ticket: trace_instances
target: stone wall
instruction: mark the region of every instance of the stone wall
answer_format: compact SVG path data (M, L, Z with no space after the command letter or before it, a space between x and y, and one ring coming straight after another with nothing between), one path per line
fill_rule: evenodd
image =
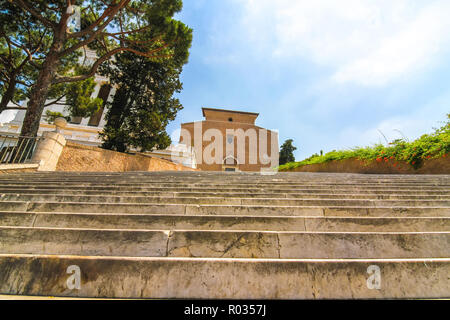
M0 164L0 174L20 173L27 172L35 172L38 170L39 164L35 164L31 163L32 164Z
M32 161L40 163L38 171L55 171L59 158L67 142L63 135L57 132L50 132L48 131L43 133L41 138L33 155Z
M386 162L368 161L353 159L336 160L318 164L312 164L299 167L289 170L279 170L281 171L304 172L325 172L348 173L384 174L450 174L450 157L448 156L435 159L425 160L422 167L416 170L412 168L407 162L390 161Z
M89 171L108 172L143 171L193 171L197 170L165 160L141 154L129 154L117 152L95 147L78 144L68 141L63 150L56 167L56 171L72 171L85 172Z

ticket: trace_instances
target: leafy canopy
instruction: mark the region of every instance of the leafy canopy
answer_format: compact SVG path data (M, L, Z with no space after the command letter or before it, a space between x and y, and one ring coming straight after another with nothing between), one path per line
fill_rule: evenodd
M291 139L287 139L283 144L281 147L279 155L279 164L281 165L286 164L286 163L295 161L295 158L293 153L297 148L293 146L293 140Z
M187 62L192 39L192 30L181 22L170 18L180 7L167 7L165 12L166 18L162 21L155 19L156 25L141 35L136 39L155 37L155 33L163 32L170 38L176 38L177 42L173 46L173 54L170 58L160 59L150 59L127 52L117 54L114 60L103 65L100 69L101 73L109 78L112 84L116 86L117 90L112 103L107 105L106 124L101 135L104 142L101 147L123 152L133 148L143 152L155 149L163 149L169 146L171 142L170 138L166 131L166 127L170 121L174 120L178 111L182 109L180 101L173 97L174 93L181 92L182 84L179 78L183 65Z
M0 0L0 93L2 97L0 105L0 112L7 109L8 102L17 103L28 97L22 135L36 135L43 109L50 98L58 102L68 95L73 87L65 84L82 81L93 77L101 65L120 53L126 52L155 61L182 56L177 50L183 51L177 40L179 28L171 17L182 8L182 0L66 0ZM91 112L99 101L91 101L87 99L70 99L71 110L76 110L75 114L80 113ZM69 21L80 12L80 29L71 29ZM90 87L88 82L84 85L77 86L79 91L88 91L84 86ZM16 105L17 110L25 107ZM89 50L93 51L94 55L88 54Z

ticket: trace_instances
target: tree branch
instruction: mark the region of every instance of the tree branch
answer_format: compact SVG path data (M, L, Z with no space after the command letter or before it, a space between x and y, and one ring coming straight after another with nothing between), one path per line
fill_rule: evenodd
M155 53L164 49L168 44L164 46L145 53L131 48L121 47L114 49L104 55L100 58L92 65L91 69L88 74L70 77L57 77L51 82L54 84L66 82L75 82L84 80L94 76L99 66L113 55L123 51L128 51L140 56L151 58L170 57L170 55L156 56L151 56Z
M26 3L25 1L21 0L15 0L15 3L24 10L28 12L33 16L43 23L46 26L53 29L54 30L56 30L56 23L55 23L50 20L45 18L35 10Z
M27 108L25 107L7 107L3 110L27 110ZM12 101L15 105L16 103Z
M65 94L61 96L55 100L51 102L44 105L44 107L49 106L53 104L59 104L57 103L67 95ZM65 105L64 103L63 105Z
M91 33L90 37L85 40L81 41L78 43L59 53L58 57L62 57L68 54L73 52L78 49L90 43L96 39L97 37L102 31L111 21L120 9L127 4L130 0L121 0L121 1L117 6L110 10L111 11L108 18L95 32L90 31L86 33Z
M104 29L114 17L119 10L130 2L130 0L121 0L115 6L111 5L108 6L100 17L93 23L84 29L78 32L71 33L66 37L71 38L79 38L87 35L91 33L95 33L100 30L100 31ZM94 28L95 28L100 25L97 31L93 32ZM105 23L101 24L105 18L107 18L108 16L108 18Z
M30 88L31 87L33 86L31 84L27 84L26 82L20 80L16 80L16 83L23 85Z
M42 69L42 66L37 64L32 60L30 60L29 63L34 67L39 70Z

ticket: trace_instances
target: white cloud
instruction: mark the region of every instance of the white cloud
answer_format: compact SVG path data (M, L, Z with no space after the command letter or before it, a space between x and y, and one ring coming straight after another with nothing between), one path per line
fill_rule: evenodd
M344 1L328 0L276 0L238 0L244 5L245 15L243 25L251 41L260 49L271 52L273 56L283 59L303 59L332 68L331 79L338 83L352 82L363 85L385 85L391 81L431 66L439 54L443 52L450 42L450 2L446 0L425 1L405 0L348 0Z
M337 144L344 147L367 146L376 143L387 144L383 134L389 142L396 139L405 138L412 141L424 134L429 134L435 131L432 128L442 127L446 119L446 115L449 111L447 102L450 94L446 94L431 101L420 108L408 114L401 114L384 119L370 127L365 128L357 125L349 126L340 132L336 141Z
M5 123L12 121L15 117L15 116L18 111L12 110L4 110L0 115L0 124Z

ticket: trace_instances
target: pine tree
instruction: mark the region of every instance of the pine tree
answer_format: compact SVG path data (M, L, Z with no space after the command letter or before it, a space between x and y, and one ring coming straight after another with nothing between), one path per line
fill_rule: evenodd
M281 147L279 155L279 164L281 165L285 164L289 162L294 162L295 158L293 153L297 148L293 146L293 140L291 139L287 139L283 144Z
M101 69L102 74L110 78L111 84L116 85L117 90L111 104L107 105L106 124L103 131L100 135L103 141L102 148L124 152L133 147L142 152L157 149L164 149L170 145L171 141L166 131L166 127L170 121L174 120L178 111L182 109L181 102L172 95L182 90L182 84L179 78L183 65L187 62L189 49L192 39L192 30L179 21L174 20L166 27L168 32L175 33L178 40L173 57L157 61L153 61L144 57L137 57L131 53L127 52L117 55L115 60Z
M174 12L181 11L183 0L55 0L0 0L0 65L1 75L0 80L2 100L0 104L0 112L7 109L8 102L24 98L25 93L28 100L21 136L36 136L46 101L55 93L64 89L64 84L86 80L93 77L101 65L119 53L125 52L155 60L174 57L178 40L174 32L165 32ZM80 63L80 58L86 48L94 50L97 56L88 66L88 71L81 74L74 72ZM70 27L71 20L80 13L80 28L75 30ZM144 37L149 31L153 31L154 37ZM23 108L17 105L16 109Z

